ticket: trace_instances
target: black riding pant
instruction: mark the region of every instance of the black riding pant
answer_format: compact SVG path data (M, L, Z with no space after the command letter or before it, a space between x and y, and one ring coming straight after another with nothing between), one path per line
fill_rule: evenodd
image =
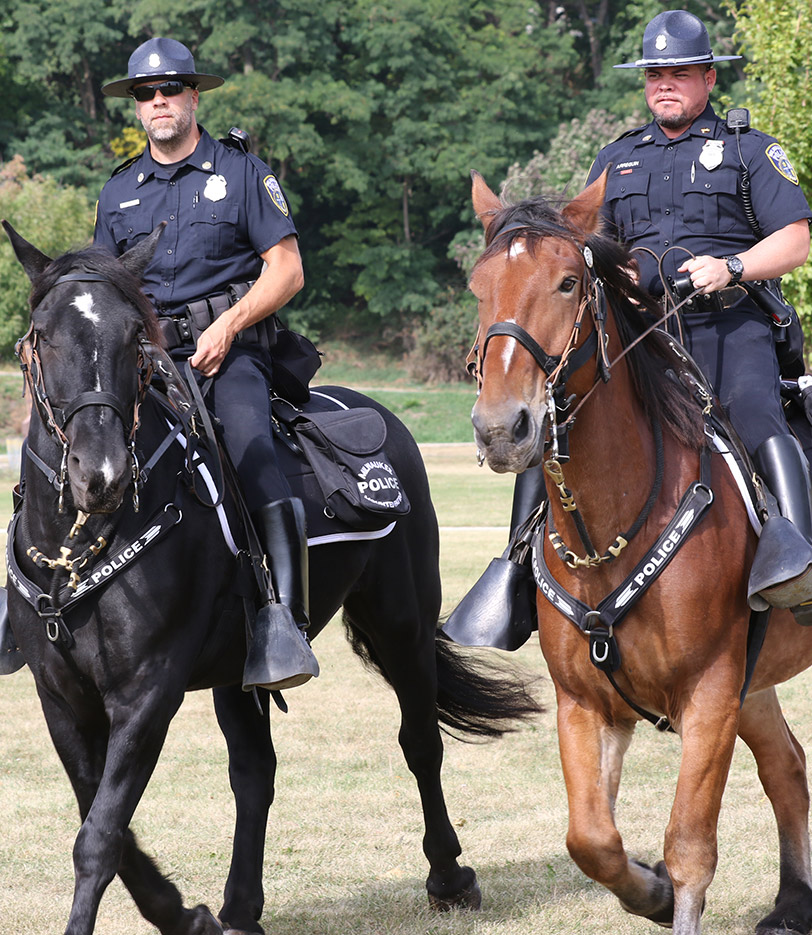
M293 496L278 463L271 430L272 419L270 397L272 362L270 355L263 348L233 344L211 386L209 400L215 414L221 422L225 445L237 472L249 511L255 511L268 502Z
M752 454L764 440L789 431L781 401L779 369L772 329L764 314L744 301L719 311L689 312L683 315L687 348L704 372L748 451Z

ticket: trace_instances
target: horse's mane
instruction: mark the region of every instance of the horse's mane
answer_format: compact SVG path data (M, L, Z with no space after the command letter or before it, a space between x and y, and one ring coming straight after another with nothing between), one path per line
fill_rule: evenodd
M650 419L657 419L681 444L697 450L703 442L704 430L700 407L696 400L675 376L679 364L662 331L651 332L626 355L633 382L644 410ZM585 241L593 253L595 273L603 282L608 304L613 311L622 347L626 347L663 314L658 300L638 286L631 272L634 265L632 255L624 246L600 234L595 234ZM584 238L551 203L540 196L507 206L494 215L486 234L486 249L479 259L477 265L499 253L508 250L516 239L522 238L531 256L545 237L568 240L579 252L584 244ZM618 353L609 348L610 360Z
M156 315L148 299L142 290L140 280L105 248L93 245L75 252L66 253L52 261L32 286L29 301L32 310L37 307L61 276L73 272L87 272L101 275L112 284L136 309L141 319L147 340L159 346L162 342Z

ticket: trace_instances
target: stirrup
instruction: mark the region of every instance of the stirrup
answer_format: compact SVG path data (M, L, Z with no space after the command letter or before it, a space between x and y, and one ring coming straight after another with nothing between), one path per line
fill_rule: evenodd
M536 587L531 568L527 564L515 562L506 557L507 553L501 557L492 559L485 571L457 606L442 627L442 632L457 644L472 646L486 646L512 651L519 649L537 628L537 612L535 603Z
M770 516L762 528L748 583L748 603L753 610L765 610L770 606L781 608L794 608L812 600L812 547L794 524L782 516Z
M251 691L255 686L271 690L281 690L296 687L319 675L319 664L302 629L298 626L289 607L279 603L271 603L262 607L258 612L252 637L249 643L243 675L243 691Z

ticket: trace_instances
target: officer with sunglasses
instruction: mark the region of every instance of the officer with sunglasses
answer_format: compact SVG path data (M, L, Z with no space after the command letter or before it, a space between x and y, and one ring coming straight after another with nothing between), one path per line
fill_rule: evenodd
M213 139L194 119L200 94L224 84L222 77L197 72L189 48L174 39L152 38L138 47L129 59L128 76L101 88L108 97L132 97L149 142L143 153L119 167L105 185L99 199L94 241L120 256L163 222L167 225L144 277L144 288L156 310L168 345L176 359L187 359L204 378L214 377L208 400L222 424L225 441L267 557L278 603L260 609L246 663L243 687L287 688L300 684L318 673L318 664L304 632L308 624L307 546L303 503L293 495L277 463L271 435L270 395L274 314L304 286L296 229L284 194L270 168L244 148Z

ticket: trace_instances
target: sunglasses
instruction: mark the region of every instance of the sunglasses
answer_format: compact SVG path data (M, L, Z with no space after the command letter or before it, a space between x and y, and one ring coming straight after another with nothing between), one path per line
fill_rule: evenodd
M168 80L156 85L143 85L136 87L130 89L130 95L138 102L144 102L151 101L154 97L156 92L160 92L163 97L172 97L180 94L187 88L193 88L194 86L178 80Z

